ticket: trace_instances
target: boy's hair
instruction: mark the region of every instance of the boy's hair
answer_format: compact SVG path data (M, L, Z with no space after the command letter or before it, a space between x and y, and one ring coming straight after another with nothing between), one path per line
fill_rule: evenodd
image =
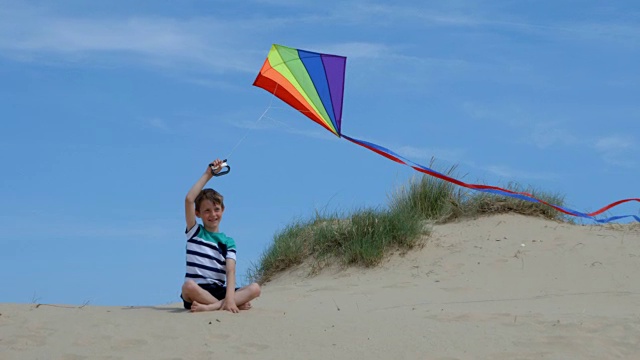
M224 199L222 195L218 192L210 188L206 188L208 189L203 189L195 199L195 210L199 212L202 201L207 200L211 201L215 205L220 205L223 210L224 208Z

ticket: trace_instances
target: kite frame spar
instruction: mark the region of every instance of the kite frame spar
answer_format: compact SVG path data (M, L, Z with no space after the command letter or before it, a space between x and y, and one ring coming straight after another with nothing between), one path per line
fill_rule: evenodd
M342 133L341 126L346 64L346 57L337 55L317 53L274 44L271 49L253 85L264 89L282 100L335 135L368 149L395 162L406 165L420 172L469 189L511 197L527 201L541 203L567 215L584 218L601 223L606 223L626 218L633 218L640 223L640 217L636 215L622 215L598 219L594 217L620 204L633 201L640 202L640 198L632 198L620 200L589 213L585 213L548 203L525 192L518 192L494 186L465 183L405 158L391 150L373 143L353 138Z

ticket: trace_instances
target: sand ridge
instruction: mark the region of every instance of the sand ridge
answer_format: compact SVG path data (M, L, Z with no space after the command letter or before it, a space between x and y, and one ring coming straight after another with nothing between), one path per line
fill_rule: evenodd
M580 226L509 214L435 226L432 235L421 249L392 257L376 268L326 269L316 276L308 276L307 268L292 269L264 285L261 298L257 299L252 310L234 314L223 312L193 314L183 311L180 303L145 307L110 307L24 304L0 304L0 359L199 359L231 356L235 359L389 359L640 359L640 282L636 281L640 268L640 225Z

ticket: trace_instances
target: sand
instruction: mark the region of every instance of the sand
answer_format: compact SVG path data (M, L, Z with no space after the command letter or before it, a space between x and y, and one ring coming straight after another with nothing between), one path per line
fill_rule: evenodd
M327 269L310 278L305 268L298 268L281 275L263 286L262 296L253 303L254 309L236 314L226 312L192 313L184 311L179 303L145 307L117 307L20 304L0 304L0 359L391 359L640 359L640 225L580 226L509 214L435 226L433 234L422 248L401 256L396 254L375 269Z

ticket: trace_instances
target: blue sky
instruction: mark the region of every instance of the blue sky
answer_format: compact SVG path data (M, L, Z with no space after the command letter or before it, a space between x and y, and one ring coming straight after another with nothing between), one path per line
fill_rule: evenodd
M177 301L184 274L183 198L211 159L228 157L233 172L209 183L225 195L227 208L221 229L239 243L238 267L242 275L280 229L296 219L311 217L315 211L343 211L386 204L389 195L417 173L346 141L341 140L252 84L272 43L348 56L342 131L347 135L382 145L426 166L434 156L439 170L457 164L462 180L501 186L514 182L565 196L567 207L590 212L618 199L638 197L640 94L640 6L634 1L480 1L337 1L309 2L282 0L246 1L12 1L0 0L0 272L1 302L33 302L109 305L150 305ZM609 215L638 214L638 203L617 208Z

